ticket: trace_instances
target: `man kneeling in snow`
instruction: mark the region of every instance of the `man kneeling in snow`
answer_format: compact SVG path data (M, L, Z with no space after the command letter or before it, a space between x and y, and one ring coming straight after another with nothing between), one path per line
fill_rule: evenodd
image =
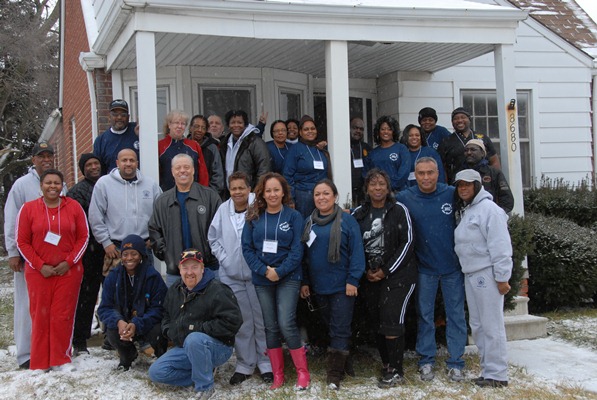
M164 305L165 310L162 322L162 332L173 342L174 347L152 364L148 372L151 381L179 386L193 386L202 399L208 399L214 392L214 383L213 370L227 361L232 354L235 336L242 324L242 316L236 299L231 289L215 279L215 272L204 268L202 254L196 249L187 249L182 253L179 268L181 279L168 289Z

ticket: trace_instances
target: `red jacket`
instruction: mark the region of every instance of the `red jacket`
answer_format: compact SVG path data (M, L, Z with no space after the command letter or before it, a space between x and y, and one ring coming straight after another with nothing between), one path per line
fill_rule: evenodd
M60 206L54 209L46 207L42 197L24 204L18 214L17 218L15 235L19 251L25 259L27 265L39 271L44 264L55 266L65 260L71 268L76 265L81 263L81 259L87 246L89 235L86 216L80 204L71 198L61 196ZM45 241L48 230L61 236L57 246Z
M199 144L193 140L187 139L177 140L173 140L171 136L167 135L166 137L158 142L158 148L160 176L160 186L163 192L172 188L175 184L171 171L171 160L178 154L184 153L191 156L196 163L195 174L196 181L200 184L207 187L209 186L209 176L207 167L204 159L202 150Z

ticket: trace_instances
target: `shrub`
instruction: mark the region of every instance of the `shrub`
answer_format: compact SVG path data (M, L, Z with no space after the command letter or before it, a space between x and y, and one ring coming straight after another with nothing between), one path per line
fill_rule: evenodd
M548 217L539 214L529 213L525 217L530 223L534 232L533 239L535 248L528 258L529 270L529 295L532 300L529 304L533 312L539 312L556 309L562 307L573 307L578 306L592 297L597 291L597 238L595 232L562 218Z
M539 187L535 187L524 192L524 203L525 211L568 219L581 226L588 227L597 226L597 191L589 185L587 180L581 182L577 185L573 185L561 179L542 178Z

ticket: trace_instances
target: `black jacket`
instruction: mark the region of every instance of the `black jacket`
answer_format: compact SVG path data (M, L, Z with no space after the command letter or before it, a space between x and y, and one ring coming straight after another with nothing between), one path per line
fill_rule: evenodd
M188 291L181 279L168 289L164 305L165 310L162 325L162 332L173 342L175 346L182 347L187 335L193 332L202 332L230 346L234 345L235 337L243 322L242 316L235 296L230 288L224 284L214 279L213 271L205 269L204 278L209 280L206 285L198 284L194 290Z
M68 191L67 196L77 201L81 205L87 217L88 215L89 207L94 187L96 182L86 178L76 184ZM105 253L102 245L98 243L93 234L91 229L89 229L89 240L85 255L88 256L92 255L100 259L99 264L103 264L103 258Z
M260 176L271 171L270 158L270 153L264 141L254 131L244 138L240 146L234 161L234 171L240 171L244 172L249 176L250 186L254 188ZM220 150L226 178L227 178L226 154L228 150L228 142L232 133L229 133L220 143Z
M405 283L416 283L417 275L416 257L414 251L414 228L408 211L402 203L396 202L386 202L385 207L386 213L383 221L384 249L381 268L384 272L386 278L396 278L401 280ZM363 225L370 210L371 204L368 202L356 208L352 214L359 224L362 233L371 228ZM367 260L367 269L369 269L369 260Z
M489 137L483 134L472 131L472 132L468 137L464 137L462 134L454 132L442 141L438 148L438 152L440 155L443 162L448 184L452 185L456 174L458 172L465 161L464 149L467 142L472 139L479 139L483 141L485 147L487 160L497 154L492 142Z

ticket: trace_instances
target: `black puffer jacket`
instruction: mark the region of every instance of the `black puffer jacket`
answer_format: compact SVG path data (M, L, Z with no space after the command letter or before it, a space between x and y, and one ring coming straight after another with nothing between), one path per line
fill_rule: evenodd
M182 347L187 335L193 332L202 332L230 346L234 345L235 337L243 322L242 316L235 296L229 287L214 279L215 275L212 271L205 269L203 278L192 291L187 290L182 280L171 286L168 291L164 303L165 312L162 322L162 330L165 336L172 340L175 346Z
M260 176L271 171L270 158L270 154L266 144L257 134L254 130L242 140L234 161L234 171L241 171L246 173L249 177L251 187L254 188ZM230 137L233 133L229 133L220 144L220 150L224 167L225 177L227 174L226 155L229 150L228 143Z

